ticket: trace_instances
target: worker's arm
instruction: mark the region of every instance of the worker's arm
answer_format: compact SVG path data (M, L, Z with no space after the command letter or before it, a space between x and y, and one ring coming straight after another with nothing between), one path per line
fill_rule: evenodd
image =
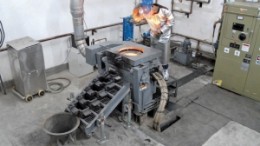
M171 28L174 24L174 18L172 13L167 9L162 9L162 12L166 18L166 20L165 25L164 23L161 27L161 32L164 33L168 31L170 28L171 30Z

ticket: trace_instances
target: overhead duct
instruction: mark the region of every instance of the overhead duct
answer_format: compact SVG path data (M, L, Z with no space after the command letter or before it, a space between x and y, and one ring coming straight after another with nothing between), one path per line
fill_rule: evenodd
M83 23L84 19L84 0L72 0L70 1L70 5L71 13L73 18L74 34L75 43L77 47L77 48L81 54L85 57L85 49L87 45L85 40L84 31L84 27Z

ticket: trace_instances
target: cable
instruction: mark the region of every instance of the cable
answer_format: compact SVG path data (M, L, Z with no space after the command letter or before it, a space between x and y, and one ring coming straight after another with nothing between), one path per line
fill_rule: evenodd
M47 80L48 88L46 91L53 94L56 94L61 92L65 89L71 84L71 80L67 79L69 78L62 77L58 77L60 78L56 78ZM67 84L64 85L62 82L54 81L57 80L63 80L67 81Z
M86 22L84 18L83 17L84 24L86 28L87 30L88 28L88 27ZM84 10L84 12L84 17L86 14Z
M72 48L71 43L72 45L71 39L68 39L68 43L69 47L67 50L67 55L63 63L67 63L68 61L68 59L70 55Z
M2 47L5 39L5 33L2 22L0 20L0 30L1 36L0 45L0 49Z
M0 42L0 49L2 47L3 41L3 36L2 25L1 25L0 30L1 37ZM3 24L1 22L0 20L0 24L1 24Z
M2 47L3 37L2 38L3 34L1 28L0 30L0 37L1 35L0 40L0 49Z

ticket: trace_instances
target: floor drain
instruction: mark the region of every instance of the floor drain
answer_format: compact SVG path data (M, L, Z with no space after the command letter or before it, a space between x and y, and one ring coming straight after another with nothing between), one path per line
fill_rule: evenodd
M150 143L151 141L151 139L146 139L143 141Z
M165 130L175 123L181 119L181 117L177 116L176 117L176 118L170 120L164 123L162 123L160 128L162 133L164 130L165 132Z

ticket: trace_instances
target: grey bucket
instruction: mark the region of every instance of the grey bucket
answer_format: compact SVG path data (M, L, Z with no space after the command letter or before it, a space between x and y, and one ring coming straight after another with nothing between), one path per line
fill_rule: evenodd
M58 145L62 145L70 141L75 141L75 139L76 131L80 124L80 119L77 117L69 113L58 113L48 118L45 122L43 126L43 130L49 135L51 136L51 143L57 143Z

